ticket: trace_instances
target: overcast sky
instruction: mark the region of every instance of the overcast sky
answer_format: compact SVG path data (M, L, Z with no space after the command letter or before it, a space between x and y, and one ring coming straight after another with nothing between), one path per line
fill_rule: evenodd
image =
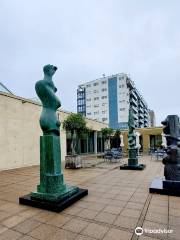
M54 77L54 82L58 89L57 93L61 100L63 108L70 111L76 111L76 91L79 84L101 77L103 73L109 75L123 72L128 73L147 102L149 107L155 111L157 124L169 114L180 114L180 0L174 0L63 0L0 0L0 81L6 85L14 94L25 97L31 98L36 96L34 88L35 82L43 78L42 67L46 64L53 64L60 67Z

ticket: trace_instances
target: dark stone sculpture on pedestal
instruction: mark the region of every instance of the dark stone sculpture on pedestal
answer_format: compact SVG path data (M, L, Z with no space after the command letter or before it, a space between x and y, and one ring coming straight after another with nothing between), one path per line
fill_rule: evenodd
M129 170L142 170L146 167L145 166L144 164L138 164L138 147L136 145L136 135L134 131L135 130L135 126L133 114L133 111L130 106L129 112L129 116L128 125L129 129L128 134L128 164L123 164L125 165L120 166L120 169Z
M40 118L40 125L43 132L43 136L40 136L40 183L37 187L37 191L35 191L25 196L20 198L19 201L22 204L28 205L58 212L62 210L70 205L84 196L88 194L88 190L79 188L74 186L70 186L64 183L64 179L61 170L61 158L60 135L60 122L57 117L56 112L61 105L60 101L55 94L57 90L53 82L52 77L58 68L52 65L47 65L43 67L44 73L44 79L37 82L35 86L36 92L42 103L42 110Z
M167 143L167 148L166 152L167 152L166 156L163 158L164 170L164 178L155 178L152 183L150 187L150 192L153 193L157 193L171 195L180 196L180 128L179 117L176 115L168 115L166 119L162 123L164 126L163 131L165 135Z

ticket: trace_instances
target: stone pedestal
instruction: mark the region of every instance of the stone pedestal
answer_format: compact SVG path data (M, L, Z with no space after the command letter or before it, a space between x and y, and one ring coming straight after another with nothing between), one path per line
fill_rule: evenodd
M20 198L19 201L22 204L38 207L54 211L60 211L74 202L78 200L82 197L88 194L88 190L79 188L74 186L70 186L64 183L63 175L61 172L61 165L60 142L60 137L51 135L40 136L40 183L37 187L37 190L30 193L30 194Z
M76 154L77 155L73 155L65 156L65 168L75 169L80 168L82 168L82 160L81 156Z
M144 164L138 164L138 151L137 153L138 149L136 148L130 148L132 149L128 149L128 164L123 164L125 165L120 166L120 169L125 170L142 170L146 167L145 166Z
M150 186L149 191L151 193L155 193L164 195L179 196L180 196L180 181L165 180L164 178L155 178L152 182Z

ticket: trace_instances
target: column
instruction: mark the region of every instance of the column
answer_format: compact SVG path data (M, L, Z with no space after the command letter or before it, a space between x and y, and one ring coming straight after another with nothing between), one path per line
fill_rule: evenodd
M97 154L97 131L94 131L94 154Z

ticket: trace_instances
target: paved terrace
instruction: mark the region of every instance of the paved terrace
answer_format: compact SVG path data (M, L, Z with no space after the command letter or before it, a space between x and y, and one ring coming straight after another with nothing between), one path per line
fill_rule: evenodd
M30 167L0 172L0 240L13 240L17 239L26 240L33 240L37 239L42 240L98 240L121 240L138 239L134 232L135 226L140 226L151 229L170 229L175 230L170 234L144 234L138 238L141 240L166 239L180 239L180 198L148 194L148 187L151 181L154 177L163 175L163 167L161 161L151 160L150 157L142 157L139 162L147 164L147 168L143 171L131 171L119 170L116 164L105 163L92 168L73 170L64 170L64 175L66 182L89 189L89 195L76 203L67 209L60 213L55 213L43 210L20 205L18 203L18 197L28 193L35 188L39 180L38 171L38 167Z

